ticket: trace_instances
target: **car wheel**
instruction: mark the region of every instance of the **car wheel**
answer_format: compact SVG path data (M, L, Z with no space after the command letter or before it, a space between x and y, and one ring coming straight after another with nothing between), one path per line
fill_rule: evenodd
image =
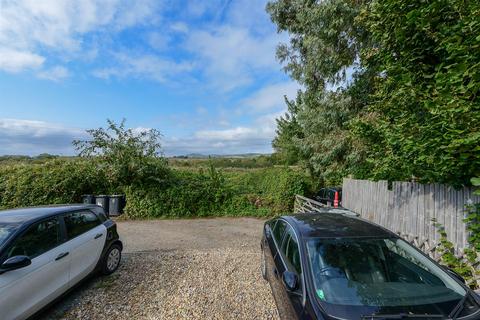
M265 249L262 249L261 267L261 272L263 279L267 280L266 260L265 253Z
M102 262L102 272L104 275L108 275L116 271L120 264L121 258L121 247L117 244L113 244L108 250L105 255Z

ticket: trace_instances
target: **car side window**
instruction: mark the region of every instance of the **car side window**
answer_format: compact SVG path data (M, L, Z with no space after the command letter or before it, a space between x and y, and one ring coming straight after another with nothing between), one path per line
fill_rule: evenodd
M279 246L280 248L283 235L286 228L286 222L285 222L281 220L277 220L277 221L273 230L273 236L278 246Z
M61 243L61 237L58 217L54 217L44 221L36 223L29 227L26 232L16 239L8 251L7 258L19 255L24 255L32 259L54 248Z
M299 246L295 237L293 229L289 226L282 248L282 252L285 258L287 263L290 270L295 272L300 275L302 272L300 257Z
M74 238L92 229L100 224L99 218L93 213L89 211L84 211L78 212L69 213L64 216L64 220L68 239Z

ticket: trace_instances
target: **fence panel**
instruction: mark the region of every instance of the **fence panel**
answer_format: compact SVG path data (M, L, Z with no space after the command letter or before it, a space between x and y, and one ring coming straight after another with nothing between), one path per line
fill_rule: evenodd
M449 240L453 243L457 255L461 257L468 244L468 234L464 220L466 213L466 204L480 203L480 196L473 194L472 188L465 188L457 190L450 186L438 184L422 184L407 182L393 182L390 189L386 181L375 182L345 178L343 182L342 206L358 213L364 218L371 220L404 237L435 259L440 260L440 253L436 250L440 240L440 236L434 222L435 221L443 226ZM473 280L480 284L480 278Z
M467 234L463 220L465 216L465 206L469 203L479 202L479 197L474 195L470 187L457 190L450 186L438 184L421 184L410 182L393 182L390 191L387 181L380 181L376 182L363 180L350 179L346 178L343 183L343 193L342 206L358 213L363 217L373 221L395 232L415 238L420 242L428 241L430 246L434 247L439 241L440 237L434 224L434 220L444 226L448 239L454 243L457 250L462 253L467 244Z

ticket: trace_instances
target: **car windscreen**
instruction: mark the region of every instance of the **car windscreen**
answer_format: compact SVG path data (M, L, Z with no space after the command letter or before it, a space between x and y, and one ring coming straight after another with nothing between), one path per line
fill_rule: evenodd
M311 274L313 279L316 298L327 313L342 318L359 319L363 316L375 314L392 314L439 315L446 316L450 315L460 302L467 304L469 308L463 308L462 315L476 313L479 307L473 299L462 299L467 295L467 291L450 276L437 265L419 252L408 243L398 238L373 239L357 238L335 239L325 239L316 238L307 240L307 250Z
M2 246L5 241L16 231L19 226L19 224L17 223L4 223L0 222L0 246Z

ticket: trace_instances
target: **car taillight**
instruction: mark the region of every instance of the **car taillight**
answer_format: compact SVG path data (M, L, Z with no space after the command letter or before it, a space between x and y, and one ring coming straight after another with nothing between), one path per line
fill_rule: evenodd
M334 195L334 206L336 209L339 205L339 193L337 190Z

